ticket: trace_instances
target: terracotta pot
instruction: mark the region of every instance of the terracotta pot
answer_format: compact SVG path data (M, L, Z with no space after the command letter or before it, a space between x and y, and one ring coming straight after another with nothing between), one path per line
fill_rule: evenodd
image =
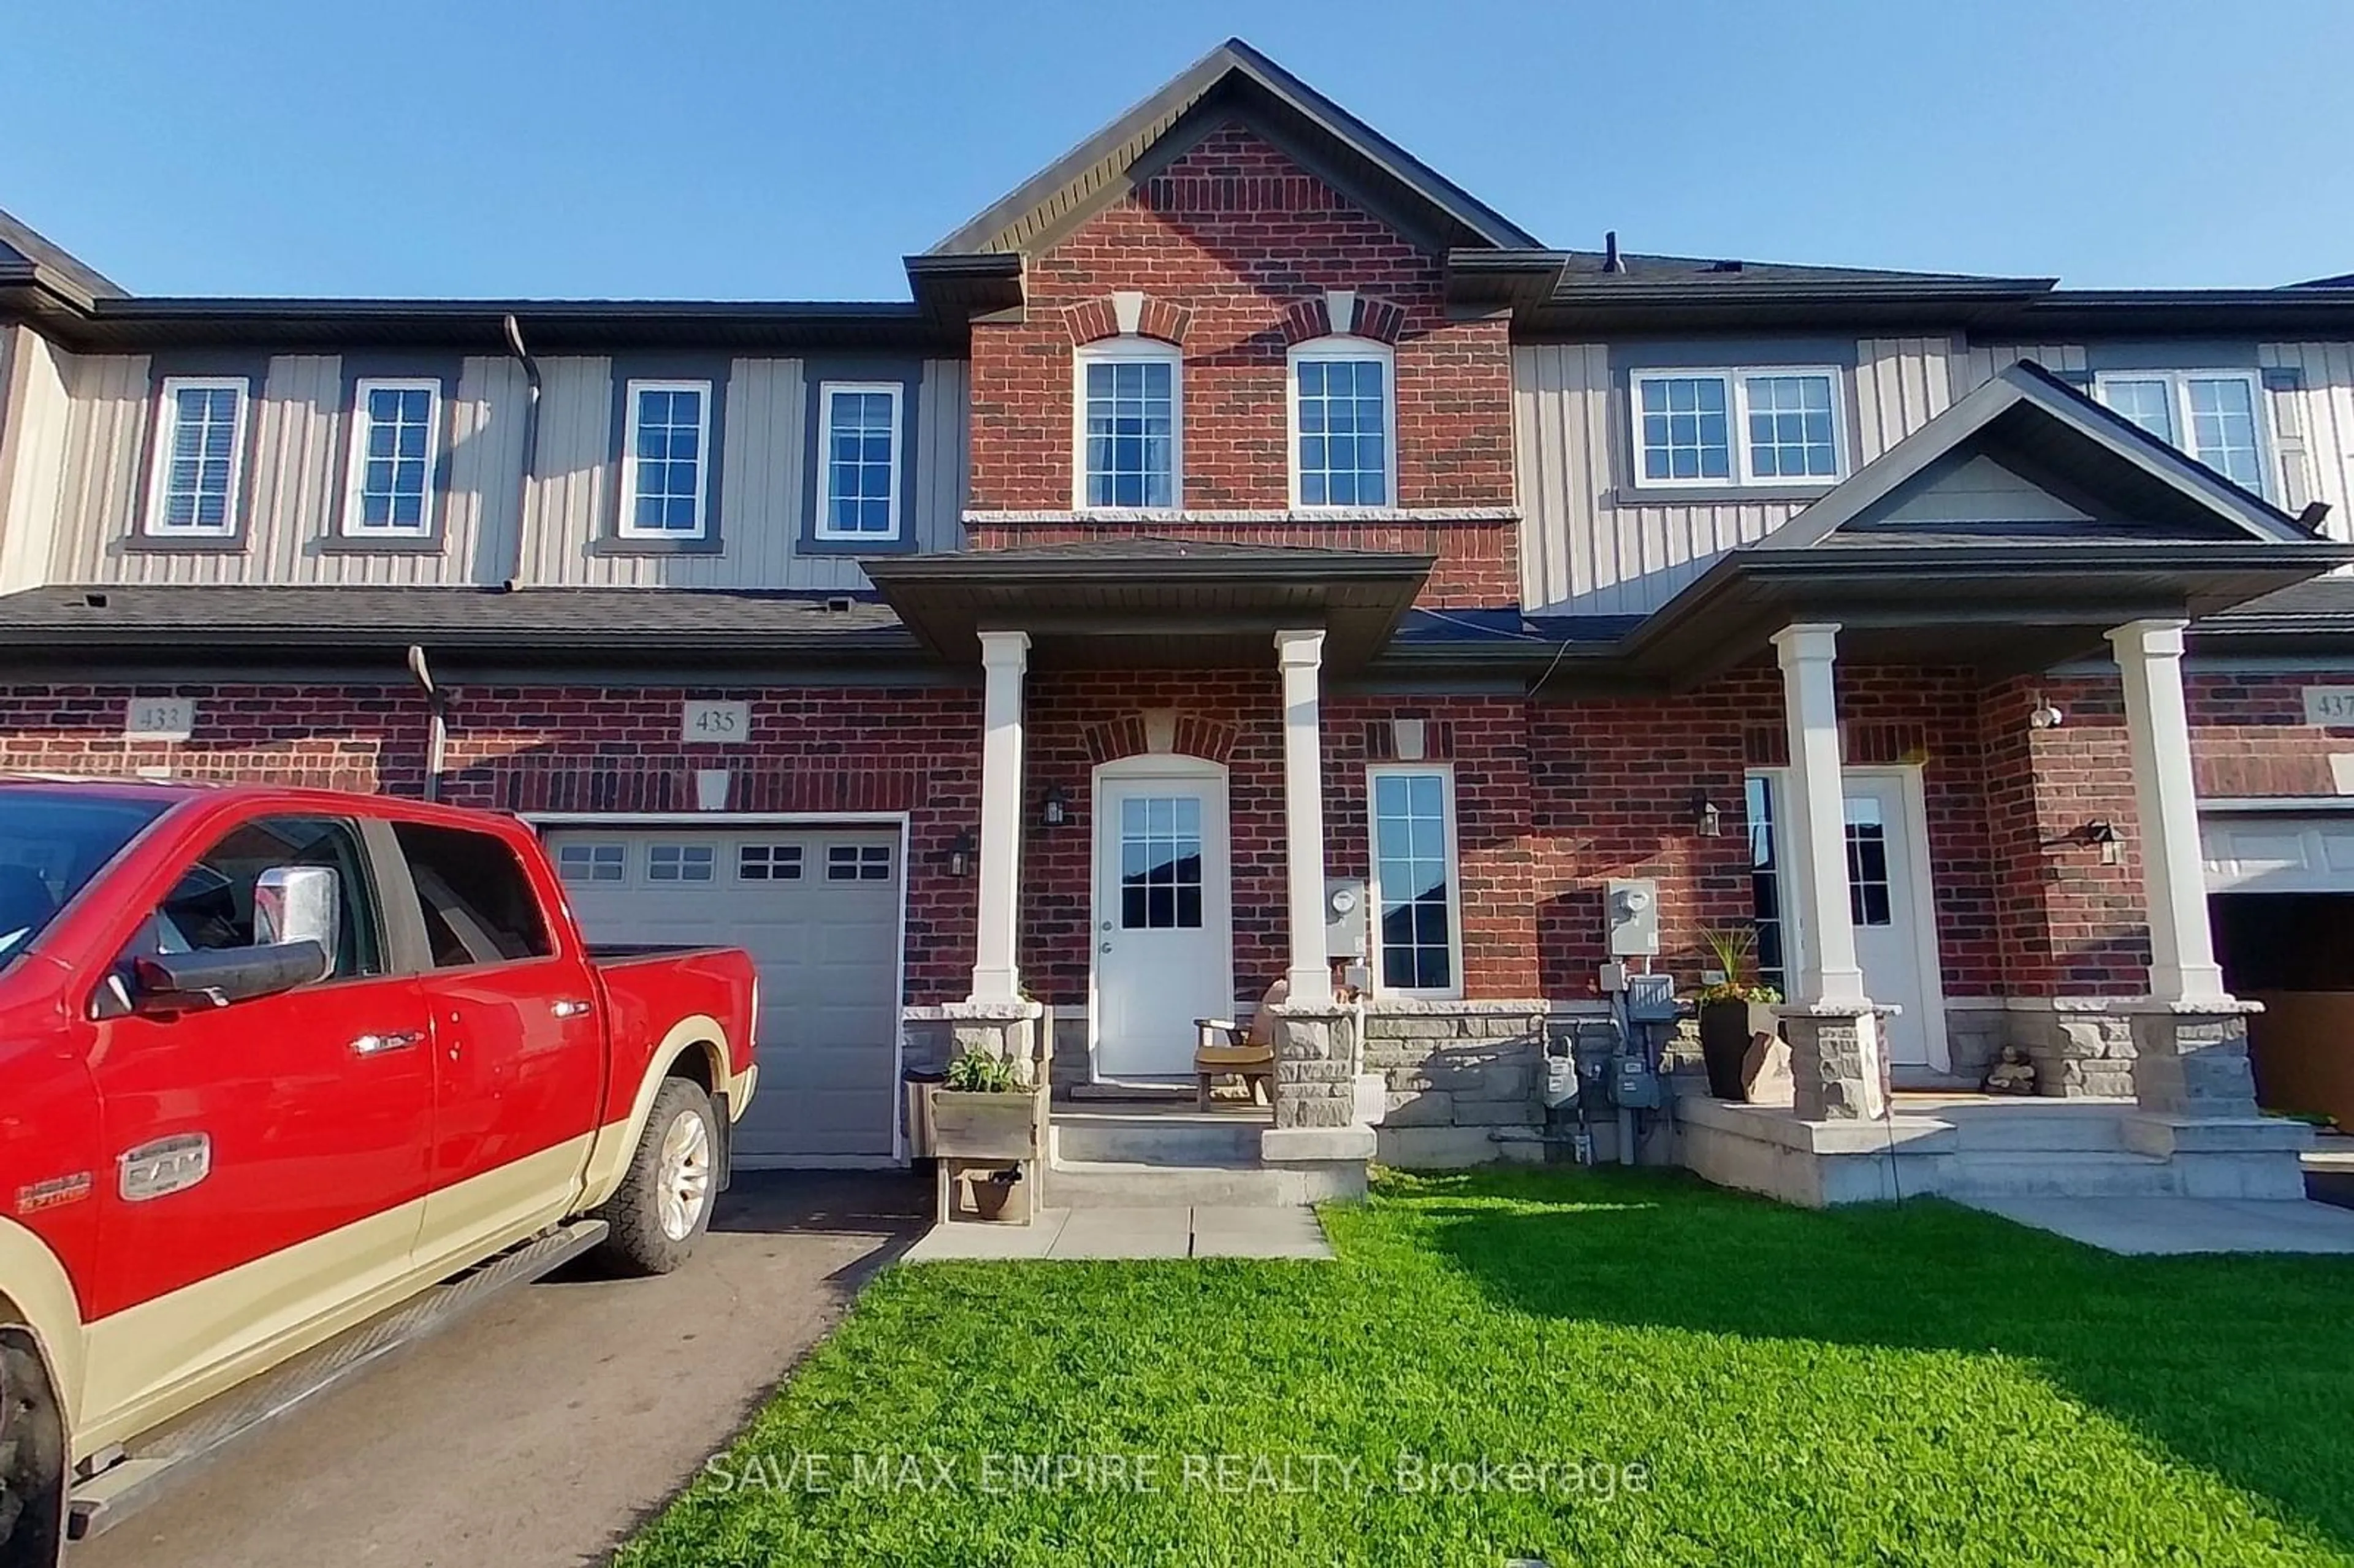
M1020 1180L1019 1170L991 1172L970 1182L970 1190L976 1216L983 1221L994 1221L1002 1218Z

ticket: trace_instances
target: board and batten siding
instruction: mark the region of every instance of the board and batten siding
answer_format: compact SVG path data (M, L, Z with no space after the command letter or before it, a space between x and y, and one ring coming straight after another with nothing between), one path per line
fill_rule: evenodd
M133 548L149 478L142 461L155 408L154 366L143 356L71 356L25 333L29 346L11 348L13 386L35 387L18 414L0 552L0 586L60 583L426 586L501 582L512 575L535 585L861 590L868 584L854 558L803 552L808 404L799 359L735 360L725 393L727 436L716 484L723 549L705 556L603 554L619 479L612 446L615 385L610 359L576 356L544 360L535 469L527 486L522 471L529 392L521 364L500 355L463 358L442 417L448 488L435 497L442 548L372 551L340 548L351 412L345 366L337 355L284 355L270 359L253 401L239 509L248 521L243 548L178 551ZM906 468L909 522L921 550L959 548L967 459L967 369L961 361L927 362ZM56 386L42 393L41 366Z
M2265 368L2293 368L2301 372L2302 389L2270 392L2268 401L2284 474L2283 507L2294 513L2314 500L2327 503L2330 511L2321 528L2326 536L2354 542L2354 343L2261 344L2258 359Z
M1641 496L1630 486L1631 441L1606 344L1522 345L1515 350L1515 441L1522 503L1522 600L1533 613L1621 615L1655 611L1728 550L1763 538L1804 509L1807 501L1762 495L1732 500L1678 501L1671 491ZM1847 438L1850 472L1949 406L1954 344L1940 337L1860 340Z
M129 548L149 480L140 462L155 405L147 360L122 357L88 359L76 395L77 422L52 579L67 583L422 586L500 580L510 556L519 493L524 383L519 366L503 357L468 357L443 412L449 492L435 496L444 548L395 553L335 549L346 494L345 440L352 418L341 359L328 355L273 357L247 416L252 421L239 501L247 528L244 549L181 552Z
M46 582L54 546L62 479L73 412L69 383L75 372L75 359L25 326L0 327L0 592L10 592Z
M599 548L613 532L619 477L611 449L616 385L610 360L599 357L545 361L539 450L530 491L524 576L530 582L559 586L864 590L869 583L854 557L801 550L810 492L806 467L811 406L802 360L739 358L732 363L724 396L725 435L714 499L722 548L707 553L633 554ZM928 553L960 548L967 459L967 367L962 361L933 360L923 366L911 447L902 453L910 526L919 550Z

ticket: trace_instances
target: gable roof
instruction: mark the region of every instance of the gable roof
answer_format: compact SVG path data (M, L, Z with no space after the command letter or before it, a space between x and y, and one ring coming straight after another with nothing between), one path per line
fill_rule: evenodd
M5 210L0 210L0 285L25 283L43 285L68 295L85 306L96 299L125 297L127 291Z
M929 256L1031 251L1134 187L1140 164L1153 168L1228 119L1242 119L1349 196L1441 251L1450 248L1538 249L1538 239L1238 38L1229 39L930 249Z
M1941 537L1973 542L2098 537L2185 541L2311 543L2315 535L2297 519L2058 379L2031 359L2007 367L1874 460L1749 550L1787 551L1880 541L1923 544ZM1903 514L1906 499L1978 458L1988 458L2050 502L2034 514L1935 524Z

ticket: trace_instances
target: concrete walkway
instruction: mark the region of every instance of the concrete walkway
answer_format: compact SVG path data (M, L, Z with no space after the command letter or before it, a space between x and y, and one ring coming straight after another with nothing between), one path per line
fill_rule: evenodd
M936 1226L904 1255L907 1262L960 1259L1124 1259L1215 1257L1328 1259L1334 1255L1313 1210L1306 1207L1199 1206L1045 1209L1030 1226L966 1222Z
M2261 1201L2159 1197L2146 1198L1992 1197L1957 1200L2021 1224L2118 1254L2269 1253L2354 1254L2354 1212L2308 1201Z

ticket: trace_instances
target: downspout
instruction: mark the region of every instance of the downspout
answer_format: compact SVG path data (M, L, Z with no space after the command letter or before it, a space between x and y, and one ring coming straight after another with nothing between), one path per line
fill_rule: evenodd
M425 698L429 711L428 740L423 798L429 801L439 799L439 782L445 767L447 740L447 717L451 694L438 688L431 674L422 645L410 645L407 653L408 669Z
M509 351L521 364L527 381L527 398L525 412L515 530L501 582L509 589L518 586L522 576L527 510L534 473L543 383L540 369L525 346L517 316L509 313L504 319L504 330Z

